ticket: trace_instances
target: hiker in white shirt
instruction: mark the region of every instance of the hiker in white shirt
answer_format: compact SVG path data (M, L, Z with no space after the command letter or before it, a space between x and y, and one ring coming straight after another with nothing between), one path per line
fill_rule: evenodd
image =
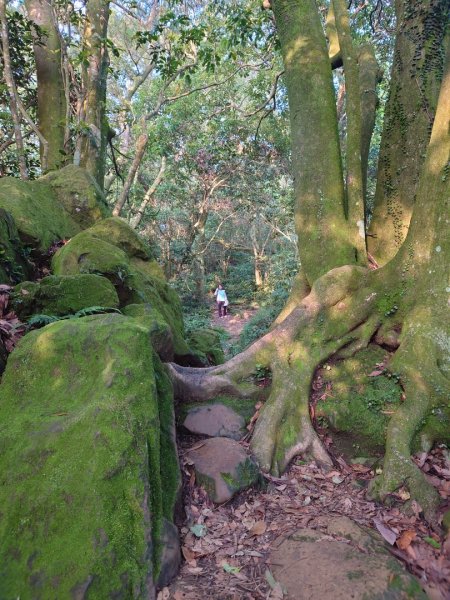
M221 283L219 283L217 288L214 293L214 295L216 298L217 308L218 306L219 319L227 315L227 311L228 301L226 293Z

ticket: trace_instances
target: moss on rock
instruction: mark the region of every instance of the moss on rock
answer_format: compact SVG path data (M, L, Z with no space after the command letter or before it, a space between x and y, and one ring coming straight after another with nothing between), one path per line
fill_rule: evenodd
M114 245L118 247L126 253L129 258L137 257L147 261L152 257L150 248L146 246L143 240L128 224L124 219L117 217L112 217L101 220L89 229L90 233L95 237Z
M116 285L124 283L129 273L129 263L127 255L119 248L110 243L95 237L91 233L89 229L78 234L56 252L52 260L52 270L57 275L97 274L105 276Z
M64 315L76 312L84 308L98 306L96 307L118 308L119 300L114 287L108 279L97 275L89 274L71 276L49 276L44 278L39 282L24 282L15 287L11 296L12 307L21 319L27 318L33 314Z
M148 304L162 316L171 329L174 353L177 360L189 364L193 356L184 338L185 334L180 300L178 296L161 275L161 271L155 265L154 261L141 258L144 246L140 247L138 235L121 219L107 219L82 232L73 238L55 254L52 260L52 269L56 275L74 275L80 273L94 273L104 275L115 285L119 298L121 307L131 304ZM106 234L110 229L116 231L115 236ZM113 245L115 240L119 245Z
M122 312L126 315L134 318L145 324L149 330L153 347L161 359L165 361L172 361L174 353L173 344L173 335L170 327L159 311L149 304L132 304L123 308Z
M160 539L163 516L171 521L179 489L179 476L173 437L173 413L171 387L152 349L147 328L133 318L109 314L58 322L26 335L10 357L0 388L0 471L1 475L0 500L2 515L0 522L0 598L45 599L56 597L129 598L152 597L161 551Z
M54 195L59 204L65 209L76 223L83 229L90 227L97 221L111 215L103 194L97 184L95 180L87 171L82 168L71 164L59 170L53 171L42 177L39 181L50 185Z
M25 279L29 274L31 270L31 266L28 262L13 219L10 213L3 209L0 209L0 283L13 284L17 283Z
M0 180L0 207L7 211L11 214L23 243L44 252L48 249L55 240L70 238L81 230L79 225L57 200L51 186L43 180L29 181L24 181L11 177L5 177Z
M190 331L187 337L187 341L190 347L199 357L203 361L205 366L223 364L225 360L223 350L220 341L220 336L218 331L210 328L201 328Z

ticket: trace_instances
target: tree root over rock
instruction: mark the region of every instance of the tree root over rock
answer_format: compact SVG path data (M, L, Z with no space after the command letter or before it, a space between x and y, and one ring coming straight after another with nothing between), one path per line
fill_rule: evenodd
M315 430L310 419L309 400L312 381L317 367L332 357L343 359L366 347L373 338L383 339L381 326L388 319L381 298L385 288L379 271L375 272L358 267L345 266L332 270L316 281L310 293L284 320L246 350L222 365L206 369L186 368L169 363L168 368L174 386L175 396L178 401L206 401L221 395L229 395L239 398L259 398L262 390L254 382L253 376L257 364L272 371L272 383L269 396L262 409L255 427L251 443L252 451L262 470L277 476L283 472L294 457L301 454L311 457L324 466L332 466L332 461ZM406 336L394 358L395 370L403 374L407 400L392 419L387 435L385 467L382 475L372 489L372 493L381 499L402 485L408 486L430 518L438 503L437 494L411 460L411 443L424 417L433 405L433 399L423 398L427 395L431 357L422 367L424 373L416 372L416 361L412 359L410 345L419 343L413 335ZM434 356L429 347L426 356Z

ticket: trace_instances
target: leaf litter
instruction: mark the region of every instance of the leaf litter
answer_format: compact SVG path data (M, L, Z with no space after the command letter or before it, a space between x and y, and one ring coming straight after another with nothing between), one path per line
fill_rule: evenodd
M184 478L184 499L185 521L181 526L180 534L184 561L177 577L170 586L159 591L158 600L260 600L280 600L285 597L285 591L272 574L269 557L277 539L301 528L308 527L322 532L331 539L326 530L328 516L348 516L360 525L378 531L389 544L388 548L419 580L430 596L437 600L448 600L448 587L450 579L450 535L443 537L423 519L421 507L413 500L410 512L400 510L409 499L402 488L392 495L390 508L366 499L367 486L376 473L374 469L361 464L347 464L341 456L336 459L339 467L328 473L322 470L313 462L296 461L282 477L265 476L261 488L245 490L224 505L214 505L209 499L204 489L196 485L191 466L183 460L186 448L198 439L187 435L179 441L181 462ZM443 500L443 511L450 509L450 470L449 451L443 446L439 446L426 455L416 455L414 459L437 488ZM198 537L193 532L198 524L204 536Z

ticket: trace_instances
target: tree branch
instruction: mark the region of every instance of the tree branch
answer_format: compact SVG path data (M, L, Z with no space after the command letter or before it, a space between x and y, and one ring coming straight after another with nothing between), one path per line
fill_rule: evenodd
M149 188L146 193L143 199L135 217L131 219L130 223L131 227L136 228L141 221L144 214L145 210L149 203L157 188L161 182L163 178L166 167L166 159L164 155L161 160L161 163L159 171L153 183Z

